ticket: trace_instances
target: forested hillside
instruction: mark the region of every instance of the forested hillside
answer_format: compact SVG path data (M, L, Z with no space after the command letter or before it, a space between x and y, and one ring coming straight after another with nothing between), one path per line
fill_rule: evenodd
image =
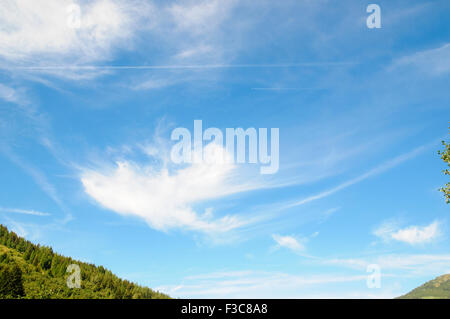
M34 244L22 238L2 225L0 225L0 298L90 298L149 299L170 298L166 295L119 278L110 271L101 266L80 262L53 252L52 248ZM69 288L67 284L68 273L66 268L73 263L80 267L81 283L81 288Z
M448 275L443 275L436 278L414 289L406 295L399 297L401 299L450 299L450 274L446 274Z

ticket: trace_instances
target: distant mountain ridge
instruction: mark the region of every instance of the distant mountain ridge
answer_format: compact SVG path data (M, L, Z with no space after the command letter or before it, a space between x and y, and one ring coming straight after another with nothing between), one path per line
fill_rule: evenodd
M450 274L446 274L438 277L432 280L427 282L420 286L414 289L410 292L397 298L402 299L450 299Z
M9 230L4 226L0 224L0 298L29 298L34 299L49 298L62 299L71 298L102 299L106 298L115 299L165 299L170 297L164 294L119 278L110 271L101 266L80 262L53 252L52 248L33 244ZM81 288L68 288L67 279L71 274L67 272L67 267L73 263L80 267Z

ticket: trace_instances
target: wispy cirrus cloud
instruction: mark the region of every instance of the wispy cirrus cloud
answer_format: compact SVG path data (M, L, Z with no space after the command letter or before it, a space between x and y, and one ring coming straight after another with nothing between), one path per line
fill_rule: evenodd
M320 263L331 265L337 265L359 270L365 270L369 264L378 264L383 272L390 271L399 271L398 276L421 275L440 274L450 272L450 254L405 254L381 254L363 257L341 258L323 259Z
M213 219L212 208L199 213L194 207L198 204L209 200L222 198L236 193L265 188L279 187L278 183L266 183L259 181L255 184L239 182L237 167L232 163L196 164L172 170L165 166L159 168L153 165L144 165L122 158L113 169L106 166L94 169L83 169L80 178L85 192L103 207L122 215L137 216L145 220L152 228L163 231L174 229L182 229L201 232L209 234L226 232L247 226L251 221L240 215L227 215ZM300 201L284 204L283 209L301 205L329 196L339 191L394 167L416 156L425 150L429 145L425 145L387 161L361 175L327 191L306 198ZM298 253L304 251L304 244L291 236L274 235L273 239L277 242L278 246L290 249ZM163 152L161 144L156 148L150 148L151 152L146 155L154 155ZM220 147L214 144L209 144L206 149L214 147ZM263 220L269 216L262 216Z
M385 162L363 174L347 181L335 187L317 194L305 198L298 201L292 202L287 204L282 208L289 208L306 204L310 202L318 200L327 197L353 185L363 181L371 177L382 173L404 162L417 156L431 145L427 144L416 148L409 152L398 156Z
M23 95L21 94L15 89L9 86L3 85L5 84L0 83L0 99L4 100L4 101L18 104L22 104L23 102Z
M314 274L294 274L290 273L248 270L234 271L222 271L193 276L185 277L183 281L176 285L158 287L158 289L169 293L174 296L184 297L189 296L223 298L392 298L408 292L399 283L402 279L421 276L428 277L450 272L450 254L377 254L377 255L347 258L319 258L308 261L317 266L336 266L349 269L350 274L344 274L336 268L334 275L330 273ZM381 268L382 288L376 291L365 286L368 278L367 267L376 263ZM326 287L326 293L315 291L321 286ZM359 285L347 289L349 284L359 282Z
M122 215L135 216L142 218L154 229L165 231L172 229L181 229L202 232L211 235L224 233L247 225L253 221L240 216L230 215L214 218L212 209L207 209L202 213L197 212L194 208L196 204L209 200L221 198L236 193L245 192L261 186L239 180L237 164L213 161L208 163L208 161L170 170L163 166L158 168L153 165L145 165L134 163L130 161L117 162L116 168L105 170L84 169L80 178L86 193L104 207ZM220 146L214 143L210 143L204 148L205 154L209 154L214 157L218 152L222 154L225 150Z
M366 274L350 275L331 274L311 275L292 274L280 272L270 272L247 270L240 271L218 272L188 277L179 285L157 287L158 290L166 292L173 296L202 298L207 296L210 298L321 298L321 296L312 295L310 289L313 288L328 285L336 285L352 283L366 280Z
M37 168L33 165L24 160L8 147L4 146L5 147L0 147L0 152L6 156L12 162L19 167L32 178L35 183L39 186L44 193L52 199L65 214L65 216L61 221L63 224L73 219L72 215L69 210L66 206L65 202L61 199L59 194L54 185L50 182L45 174L41 170Z
M2 135L0 142L0 155L4 156L28 175L29 175L39 188L56 203L61 210L66 213L63 223L72 219L72 216L56 188L48 178L44 171L39 168L17 152L15 141L21 138L28 138L48 150L52 152L52 137L50 133L48 119L45 113L40 112L37 106L30 101L23 88L17 88L5 85L0 83L0 98L11 103L11 105L1 105L0 110L2 117L0 120L0 132ZM18 117L25 121L17 121ZM16 208L15 212L20 213ZM22 213L27 213L24 209Z
M139 25L140 17L151 15L151 5L143 1L137 1L97 0L88 2L67 0L43 0L38 2L25 0L5 0L0 3L0 67L16 72L27 72L27 67L44 66L70 65L74 66L109 60L117 47L125 47L130 45ZM55 75L67 78L87 78L97 74L99 70L60 70L56 69L38 70L38 72Z
M446 43L439 47L418 52L408 56L403 57L394 62L392 68L405 67L413 67L425 73L432 75L442 75L450 72L450 43Z
M45 75L74 80L90 80L102 75L106 75L125 70L132 70L136 67L148 66L148 61L140 62L127 68L118 68L110 63L119 52L141 45L141 49L145 48L144 41L156 42L163 53L152 57L152 64L156 68L162 67L166 72L157 77L153 74L134 75L132 88L145 89L158 89L189 80L193 74L206 79L204 67L187 68L183 73L172 74L171 69L181 67L186 63L207 64L222 64L230 61L234 49L229 45L224 45L223 36L227 32L222 29L238 1L190 1L171 3L159 3L141 0L122 1L118 0L97 0L93 1L63 0L43 0L38 3L25 0L5 0L0 5L0 68L7 70L16 76L46 83Z
M125 1L111 0L80 1L66 0L43 0L38 3L25 0L4 0L0 5L0 57L7 61L20 63L41 65L50 62L71 62L73 66L108 60L115 48L125 48L130 45L140 31L148 31L164 38L174 46L176 38L179 51L173 57L179 59L185 59L200 55L209 54L214 51L212 42L219 43L216 37L219 27L227 18L236 1L189 1L181 3L160 4L139 0Z
M0 212L11 213L15 213L28 215L41 216L47 216L51 215L49 213L32 210L15 208L10 208L0 207Z
M217 0L207 1L201 1L189 1L182 3L179 2L168 6L166 9L172 22L175 26L176 33L171 34L180 41L178 41L178 51L173 57L175 61L192 61L209 60L222 61L224 57L223 55L225 48L223 44L220 40L223 35L222 27L225 22L230 16L232 11L238 2L234 0L228 1L221 1Z

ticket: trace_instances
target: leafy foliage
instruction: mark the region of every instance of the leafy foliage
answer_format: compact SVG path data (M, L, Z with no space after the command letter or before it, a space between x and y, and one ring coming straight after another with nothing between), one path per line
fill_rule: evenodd
M445 143L447 142L443 141L442 142L444 146L444 150L440 151L438 151L438 154L441 155L441 159L450 167L450 143ZM447 203L450 203L450 182L444 186L440 188L440 191L443 192ZM448 168L443 171L445 175L450 175L450 172Z
M119 278L110 271L101 266L98 267L92 264L77 261L54 252L51 248L34 244L18 236L0 224L0 298L29 298L33 299L40 298L79 298L96 299L100 298L121 299L153 299L170 298L167 295ZM77 264L81 271L81 288L70 289L65 282L69 274L65 271L70 264Z

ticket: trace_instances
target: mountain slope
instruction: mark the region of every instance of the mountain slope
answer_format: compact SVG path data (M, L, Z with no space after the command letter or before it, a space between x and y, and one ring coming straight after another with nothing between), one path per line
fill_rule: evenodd
M103 267L77 261L69 257L62 256L53 252L51 248L34 244L18 236L13 232L9 232L7 228L0 224L0 298L87 298L91 299L98 298L143 299L152 299L169 298L167 295L154 291L149 288L140 286L126 280L122 280ZM66 268L73 263L80 266L81 288L68 288L67 281L70 274Z
M410 292L398 298L400 299L450 299L450 274L446 274L438 277L414 289Z

